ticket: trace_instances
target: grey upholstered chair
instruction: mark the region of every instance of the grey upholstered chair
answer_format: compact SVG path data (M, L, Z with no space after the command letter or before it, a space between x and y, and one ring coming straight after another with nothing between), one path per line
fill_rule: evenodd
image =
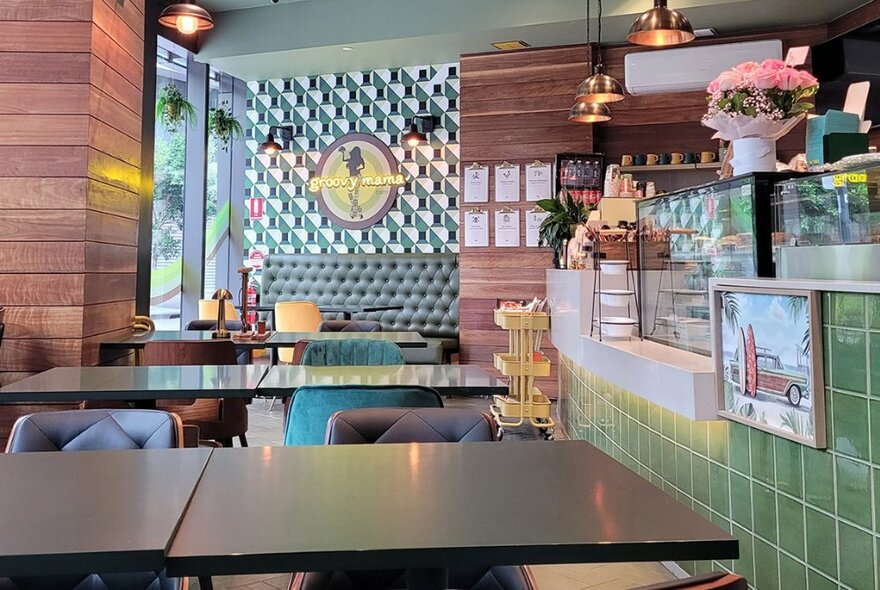
M365 408L340 411L333 414L329 420L326 439L327 444L362 444L385 443L439 442L459 443L496 440L495 429L491 419L484 413L469 409L433 408ZM291 577L290 590L396 590L406 588L406 570L375 570L377 571L296 573ZM521 566L496 566L480 568L454 568L449 571L449 587L462 590L535 590L534 581L528 568Z
M174 448L182 446L182 425L179 417L170 413L152 410L112 409L96 409L36 413L21 417L14 424L7 447L7 453ZM148 572L0 578L0 590L110 590L121 589L144 590L184 590L187 586L186 578L168 578L164 571Z
M320 323L317 331L322 332L378 332L382 331L382 325L380 322L371 320L325 320Z
M310 342L304 350L301 360L301 365L320 366L370 366L403 365L404 359L400 349L397 344L384 340L372 340L352 338L341 340L319 340Z

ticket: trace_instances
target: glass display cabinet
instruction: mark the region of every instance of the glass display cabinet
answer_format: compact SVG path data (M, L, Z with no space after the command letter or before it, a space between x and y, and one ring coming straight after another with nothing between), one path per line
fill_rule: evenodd
M777 184L773 205L774 230L773 245L777 275L781 278L800 278L854 280L880 280L880 207L880 164L870 167L786 180Z
M638 202L639 244L639 262L643 332L644 338L704 355L711 355L708 279L712 277L741 277L774 276L771 242L771 204L775 183L790 175L771 173L754 173L662 195Z

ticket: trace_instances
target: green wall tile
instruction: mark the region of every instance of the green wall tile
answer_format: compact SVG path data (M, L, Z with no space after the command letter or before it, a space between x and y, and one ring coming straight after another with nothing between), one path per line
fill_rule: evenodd
M869 329L880 330L880 295L866 295L866 321Z
M865 418L868 414L868 400L840 392L834 392L832 416L833 428L833 446L834 450L849 456L867 460L870 456L870 448L871 444L868 432L868 422Z
M692 455L692 484L693 494L696 499L707 505L710 503L710 483L709 464L708 460L698 455Z
M859 393L867 393L866 339L868 333L856 330L832 328L830 332L831 347L832 387Z
M805 498L808 503L828 511L834 511L833 461L830 453L805 447L803 451L804 465Z
M786 590L807 590L807 586L806 567L802 564L783 553L779 553L779 571L782 582L782 587Z
M872 527L871 504L871 476L870 467L866 464L854 461L848 458L837 456L836 460L837 478L837 513L842 517L866 527Z
M848 293L833 293L831 296L831 313L829 319L830 323L836 326L852 327L857 328L864 328L866 319L865 308L865 295Z
M730 516L730 491L729 478L730 474L728 470L714 463L710 463L710 507L722 515L726 517Z
M753 529L755 533L770 542L775 544L777 541L777 517L776 494L774 490L769 487L753 481L752 486L752 498L754 518L754 525Z
M802 481L802 460L801 455L802 445L780 437L774 437L776 470L776 487L795 496L801 496L803 488Z
M663 436L671 439L675 439L675 415L672 411L665 408L661 408L661 418L662 422L661 429Z
M751 472L752 476L770 485L775 484L775 473L774 448L773 439L777 438L765 432L755 429L749 429L750 446L751 456Z
M817 568L830 577L837 578L837 544L834 518L811 508L806 507L807 559L809 564Z
M692 422L683 416L675 413L675 441L680 444L689 447L691 446L691 426Z
M704 457L708 457L709 450L707 422L702 421L691 422L691 446L694 452L699 454Z
M661 444L662 456L661 473L664 478L665 479L674 485L676 485L676 475L677 477L675 461L675 445L669 440L663 438Z
M735 469L744 474L749 473L750 467L749 432L750 428L739 423L731 422L729 427L730 435L730 447L729 451L730 461L730 466Z
M781 494L777 494L778 518L778 534L780 546L801 559L805 559L804 505L797 501Z
M688 495L692 494L692 472L691 454L688 449L681 447L676 447L676 484L679 489Z
M753 543L753 536L745 529L734 524L732 527L732 534L739 540L740 558L734 561L734 571L748 580L755 580L755 569Z
M875 588L874 552L872 535L842 522L838 522L838 530L840 542L840 575L841 581L854 588L862 588L866 589Z
M755 574L755 586L761 590L779 590L779 573L777 553L774 547L755 537L754 544ZM788 590L788 586L783 587Z
M727 421L716 421L706 423L709 437L709 455L712 460L726 466L729 461L729 427L731 423Z
M838 590L839 586L827 577L816 571L809 569L807 575L809 590Z
M730 475L731 507L731 513L732 519L742 527L750 529L752 526L752 505L750 484L748 479L736 473L732 472Z
M870 345L869 349L870 373L870 392L872 396L880 398L880 332L871 332L869 335L869 341Z

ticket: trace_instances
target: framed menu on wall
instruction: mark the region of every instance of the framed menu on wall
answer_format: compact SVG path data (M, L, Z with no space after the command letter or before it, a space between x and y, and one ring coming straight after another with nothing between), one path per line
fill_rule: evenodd
M463 202L470 203L483 203L488 202L489 189L489 168L475 163L464 169L464 189Z
M495 167L495 202L516 202L520 200L520 166L506 162Z
M526 184L526 201L535 201L553 197L553 182L552 165L538 161L526 166L525 180Z
M538 247L540 240L540 227L543 222L549 215L548 211L538 210L526 211L526 247Z
M467 247L485 247L489 246L489 223L488 212L478 209L473 209L465 213L464 218L464 245Z
M495 212L495 247L518 247L520 244L520 214L518 210L505 208Z

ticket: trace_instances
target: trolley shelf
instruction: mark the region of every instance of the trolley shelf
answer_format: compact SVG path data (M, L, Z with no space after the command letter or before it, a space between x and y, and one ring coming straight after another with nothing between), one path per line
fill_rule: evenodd
M496 395L494 398L494 403L491 407L492 414L501 425L504 425L504 416L518 415L520 408L520 404L519 400L504 396ZM549 419L551 415L551 403L548 397L544 395L535 387L531 399L531 403L526 406L526 417L533 418L542 418Z
M548 314L544 313L533 313L496 309L494 312L494 321L496 325L506 330L519 330L523 329L536 330L549 330L550 326L550 318Z
M550 370L551 366L550 361L543 353L535 353L536 356L540 355L540 359L530 362L524 362L515 355L504 353L493 353L494 368L506 376L515 376L528 375L536 377L546 377L550 375Z

